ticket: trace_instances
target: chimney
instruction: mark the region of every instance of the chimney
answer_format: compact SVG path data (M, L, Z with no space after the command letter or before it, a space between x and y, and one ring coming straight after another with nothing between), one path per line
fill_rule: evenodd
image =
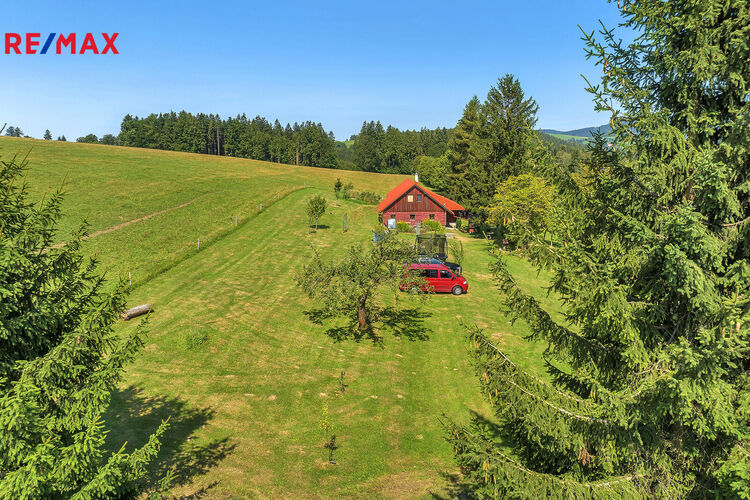
M414 175L414 179L417 184L419 181L419 179L418 172L415 172Z

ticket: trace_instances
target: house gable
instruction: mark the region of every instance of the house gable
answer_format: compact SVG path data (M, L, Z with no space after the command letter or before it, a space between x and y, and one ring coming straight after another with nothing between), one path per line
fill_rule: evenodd
M411 183L413 184L393 200L383 200L391 202L380 210L379 206L379 211L383 213L388 211L397 212L434 212L443 211L452 214L454 213L449 209L430 192L421 187L419 184ZM408 201L411 195L413 201ZM421 194L421 200L418 199Z

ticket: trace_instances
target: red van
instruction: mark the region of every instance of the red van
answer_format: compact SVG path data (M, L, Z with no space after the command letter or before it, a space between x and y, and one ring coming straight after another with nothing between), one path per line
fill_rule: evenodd
M419 270L420 276L426 280L429 286L422 286L423 291L445 292L449 292L455 295L460 295L468 292L468 281L461 275L455 275L447 266L440 264L427 264L413 263L409 265L409 270ZM399 286L402 291L409 288L409 284L404 282Z

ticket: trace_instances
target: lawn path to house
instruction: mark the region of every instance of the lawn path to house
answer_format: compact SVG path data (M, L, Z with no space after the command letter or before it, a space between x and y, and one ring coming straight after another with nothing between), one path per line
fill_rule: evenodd
M470 283L470 293L459 298L449 294L432 296L423 307L429 340L399 339L385 331L381 347L370 342L335 342L324 334L324 327L311 324L303 312L313 306L294 284L293 277L312 255L311 244L327 257L342 255L349 244L366 244L376 217L372 206L334 200L324 191L309 189L293 192L245 225L139 287L130 299L130 305L149 302L155 307L144 352L131 367L106 419L118 427L110 436L111 447L140 445L162 417L173 418L161 452L159 468L175 467L177 478L173 494L186 495L202 492L209 498L248 497L414 497L440 491L444 484L441 473L456 470L438 418L442 413L465 423L473 411L489 416L492 410L482 398L467 353L460 319L483 328L521 364L539 370L542 347L521 340L528 332L523 324L510 325L501 311L502 301L491 281L486 241L462 237L466 248L465 275ZM305 200L319 191L334 205L320 223L327 227L308 235L304 215ZM323 405L327 403L338 444L335 467L325 463L324 436L318 426ZM545 282L518 258L508 260L522 286L536 289ZM345 371L346 394L338 394L340 372ZM350 231L342 235L341 220L347 212ZM118 325L123 331L135 327L135 321Z

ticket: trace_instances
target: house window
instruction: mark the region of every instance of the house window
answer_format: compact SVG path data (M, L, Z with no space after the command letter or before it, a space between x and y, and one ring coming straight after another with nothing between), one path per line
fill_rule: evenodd
M434 219L434 214L432 213L430 213L429 216L430 219Z
M397 214L394 213L390 214L390 218L393 219L397 218L396 217L396 215Z
M413 202L413 195L407 195L407 200L409 203Z
M409 216L411 221L414 221L415 219L415 214L410 214L410 216Z
M422 202L422 196L421 194L417 194L416 196L417 198L417 202Z

